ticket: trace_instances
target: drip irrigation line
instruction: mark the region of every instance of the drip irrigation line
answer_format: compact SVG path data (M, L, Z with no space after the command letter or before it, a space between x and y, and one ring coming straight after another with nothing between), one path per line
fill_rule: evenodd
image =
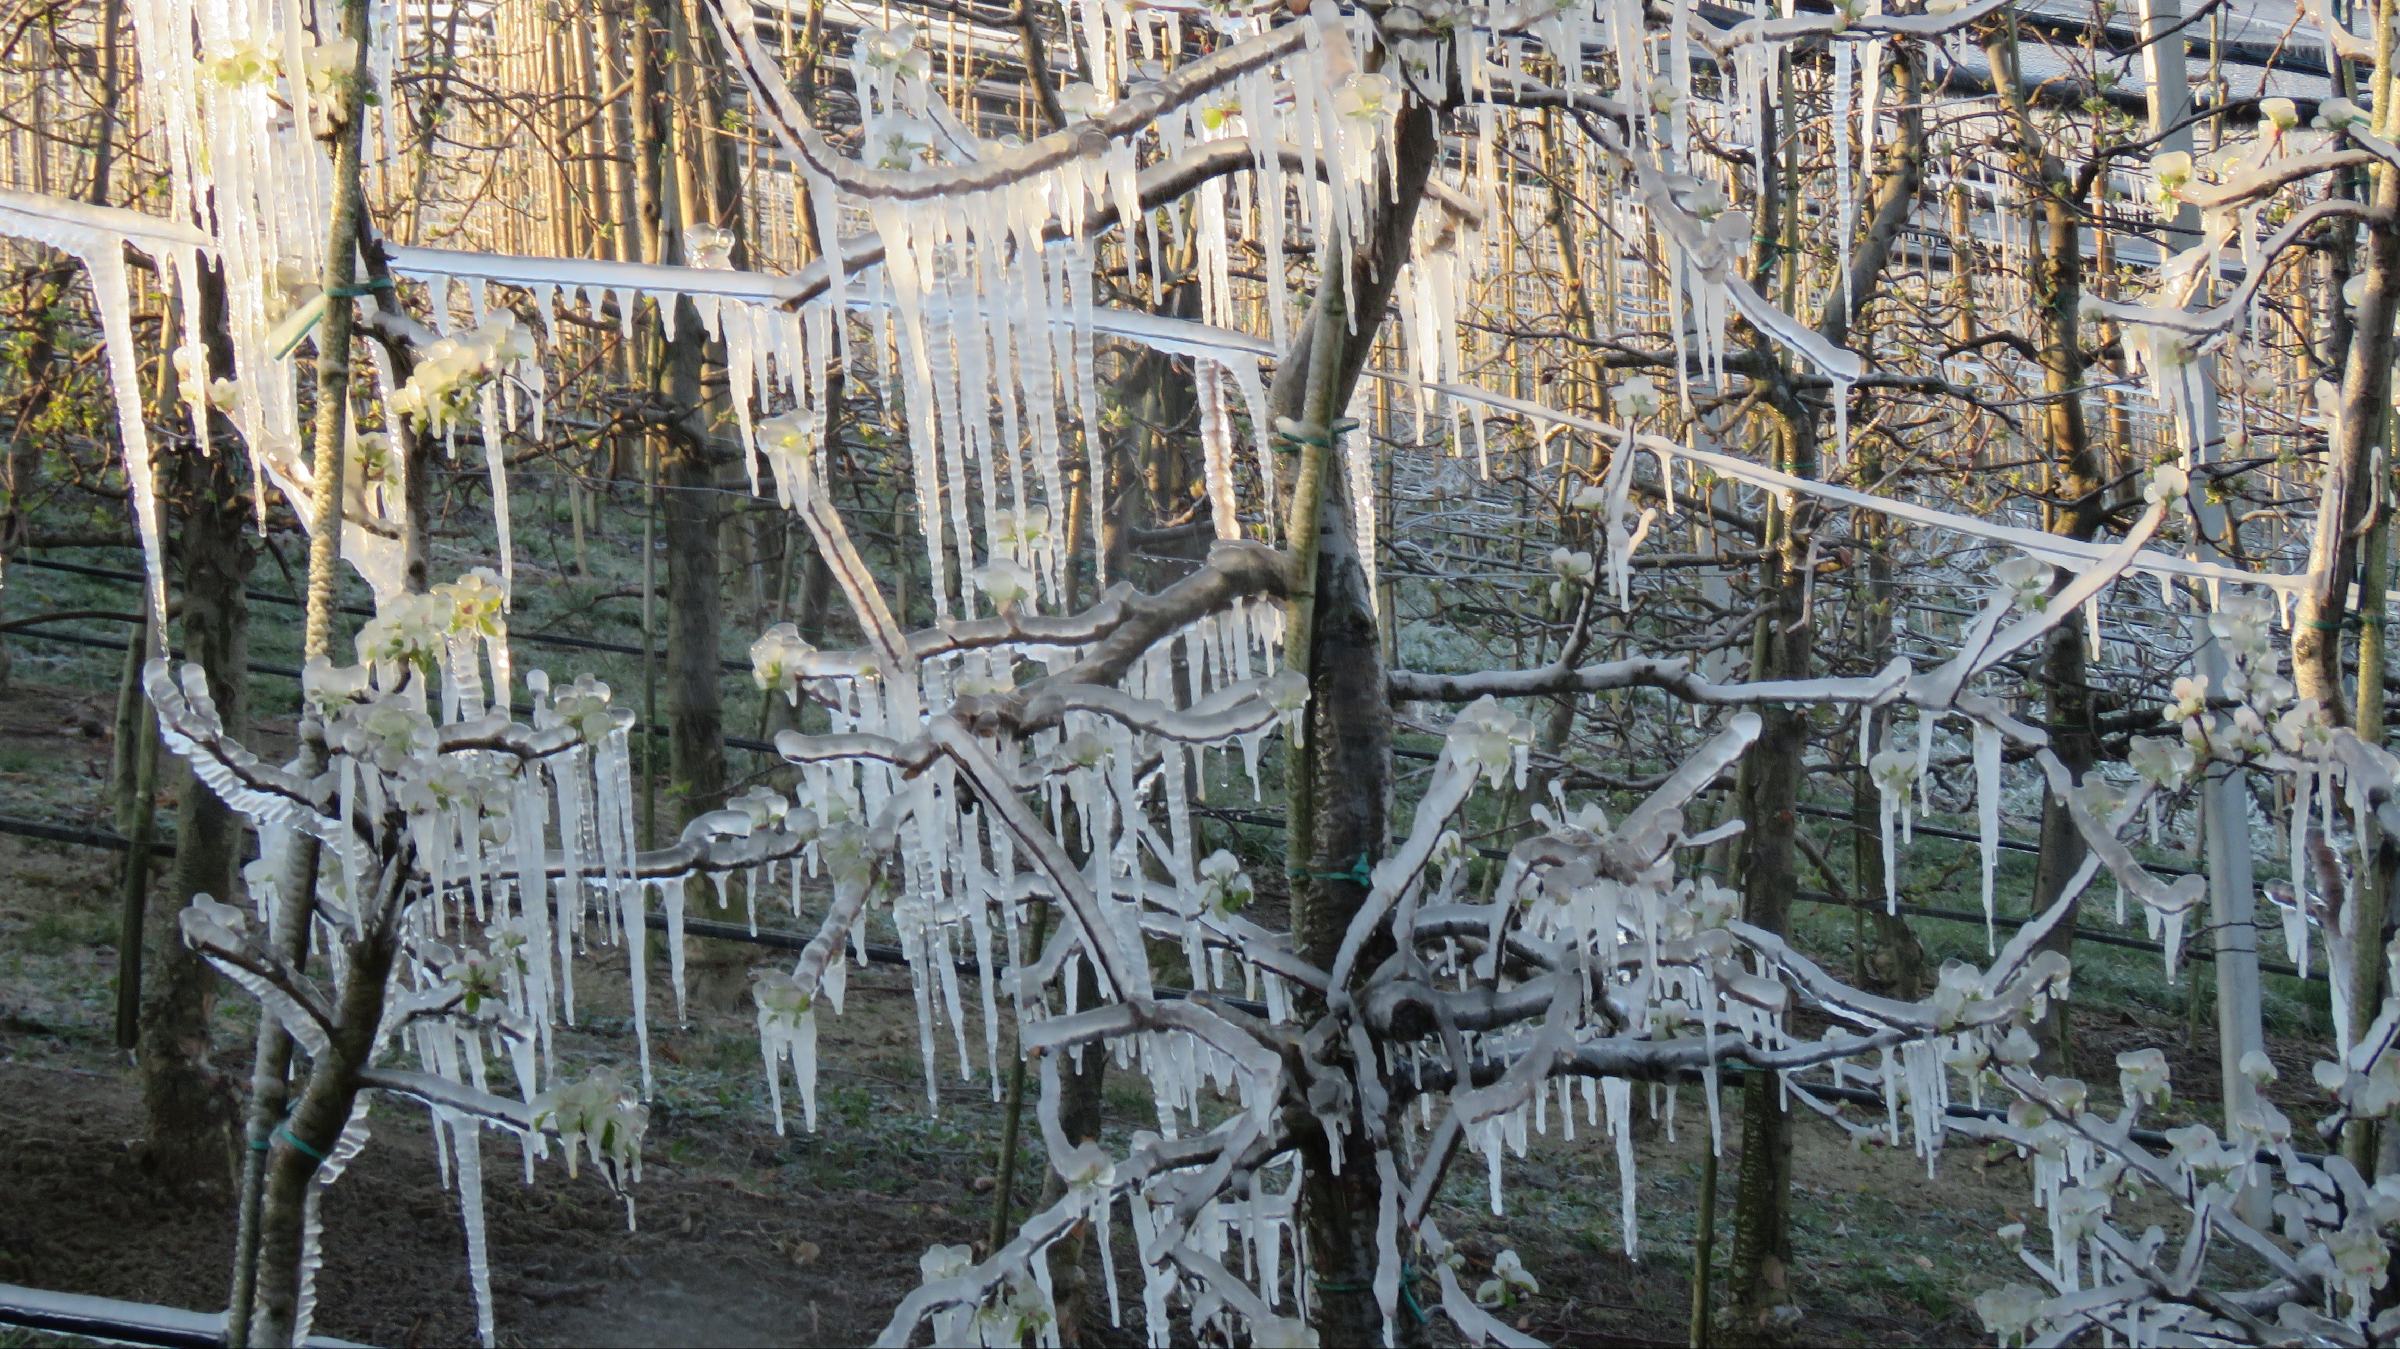
M127 648L126 642L79 633L53 631L45 627L31 626L15 630L14 636L121 653ZM767 740L739 735L724 735L719 738L724 747L774 756L779 754L774 745ZM287 666L253 662L244 665L247 672L297 681L301 678L301 670ZM662 726L636 724L632 733L658 738L670 735L669 728ZM530 706L519 704L511 707L511 712L521 718L530 716ZM185 654L179 649L169 647L168 655L181 660Z
M511 629L507 635L511 643L521 642L533 645L632 656L643 655L641 647L556 633ZM142 584L145 578L137 572L78 563L28 557L17 559L12 565L87 577ZM259 589L244 589L249 600L293 608L304 608L304 602L296 597ZM337 611L348 615L372 618L375 610L360 605L339 605ZM750 665L737 661L720 659L720 668L729 673L750 673Z
M0 1324L110 1343L160 1346L170 1349L204 1349L225 1344L224 1313L205 1313L152 1304L0 1284ZM313 1334L304 1342L311 1349L361 1349L354 1342Z

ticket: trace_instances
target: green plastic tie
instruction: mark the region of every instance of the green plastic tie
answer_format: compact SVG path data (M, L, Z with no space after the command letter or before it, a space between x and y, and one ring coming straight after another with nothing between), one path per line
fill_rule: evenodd
M1339 437L1358 428L1360 423L1354 419L1340 419L1322 437L1293 434L1279 429L1272 434L1284 454L1295 453L1300 446L1313 446L1331 451Z
M1413 1266L1404 1265L1399 1286L1399 1303L1416 1325L1429 1325L1430 1317L1415 1296L1414 1286L1418 1276ZM1312 1277L1311 1283L1320 1293L1372 1293L1372 1284L1355 1281L1338 1281Z
M289 1130L288 1126L279 1124L273 1134L295 1149L321 1163L326 1163L329 1159L326 1154L302 1140Z
M363 298L377 291L389 291L394 289L394 283L388 278L372 278L365 282L334 287L327 291L328 296L344 299Z
M1347 870L1324 872L1293 868L1288 874L1292 879L1315 880L1345 880L1367 889L1372 889L1371 863L1367 853L1363 851L1354 865Z

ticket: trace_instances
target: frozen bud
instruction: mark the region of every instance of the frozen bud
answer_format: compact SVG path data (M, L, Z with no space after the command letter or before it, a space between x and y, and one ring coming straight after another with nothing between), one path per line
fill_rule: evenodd
M1012 559L1000 558L979 567L971 574L977 585L1002 614L1013 614L1034 594L1036 580L1030 569Z
M1488 694L1461 712L1453 723L1448 736L1449 751L1464 763L1479 769L1494 786L1514 767L1523 749L1532 742L1532 725L1527 719L1508 713Z
M355 71L359 47L354 39L343 37L318 43L305 54L308 82L312 92L326 93Z
M1658 409L1660 402L1658 386L1646 376L1637 376L1615 386L1611 391L1611 400L1620 416L1636 417L1650 414Z
M966 1245L945 1245L937 1244L929 1248L920 1258L920 1270L923 1280L928 1283L956 1277L967 1273L974 1266L972 1246Z
M2249 447L2251 436L2246 430L2236 427L2226 431L2223 437L2224 447L2228 453L2238 455L2245 453Z
M2169 1073L2167 1061L2162 1051L2152 1048L2118 1054L2116 1062L2120 1075L2120 1090L2127 1104L2156 1104L2169 1098Z
M2312 1079L2320 1090L2330 1095L2339 1093L2348 1082L2352 1076L2342 1064L2329 1060L2319 1060L2312 1064Z
M782 693L790 704L797 706L804 662L814 649L801 637L796 624L782 623L769 628L750 648L754 681L763 692Z
M1058 753L1063 761L1076 767L1092 768L1104 761L1109 755L1109 745L1100 736L1088 731L1079 731L1060 744Z
M1376 73L1357 73L1346 78L1335 91L1334 100L1336 111L1344 117L1362 123L1377 123L1398 104L1398 88L1388 76Z
M906 172L920 167L930 156L936 140L937 128L930 122L921 118L877 117L864 129L862 158L868 158L874 167L891 172Z
M2333 727L2316 699L2302 699L2282 713L2275 723L2274 736L2276 743L2289 754L2308 758L2322 758L2328 751L2332 743Z
M762 1022L795 1027L809 1014L813 1004L812 990L791 974L770 967L754 972L752 991Z
M1595 512L1604 508L1607 497L1602 487L1597 484L1587 484L1578 488L1570 497L1568 503L1570 508L1578 511Z
M450 606L449 627L452 632L490 639L500 638L505 632L504 612L506 600L499 575L489 568L475 568L449 584L435 588L434 594Z
M2275 97L2262 100L2259 105L2259 111L2263 120L2278 132L2288 131L2298 126L2299 120L2296 103L2290 98Z
M1998 563L1993 569L1993 575L2018 607L2038 610L2046 600L2055 568L2052 564L2026 553L2018 553Z
M367 690L371 672L363 665L336 666L327 658L321 656L308 659L302 673L303 695L322 710L352 701Z
M2014 1283L1978 1295L1974 1302L1975 1310L1989 1332L2003 1345L2022 1341L2037 1320L2044 1298L2038 1290L2023 1284Z
M2255 1086L2261 1087L2277 1079L2277 1071L2271 1059L2262 1050L2252 1049L2242 1054L2237 1070Z
M1254 897L1254 885L1231 852L1220 849L1202 861L1198 868L1204 908L1213 915L1222 918L1239 913Z
M1116 1177L1112 1156L1097 1143L1088 1142L1078 1146L1058 1161L1057 1167L1059 1174L1071 1190L1088 1196L1104 1196Z
M445 649L450 614L449 607L437 594L401 595L386 600L374 618L363 625L353 640L361 664L413 665L430 677Z
M778 823L789 810L789 801L782 794L764 786L757 786L743 792L728 801L728 809L740 812L749 818L754 829L763 829Z
M635 1096L613 1073L603 1069L576 1083L541 1093L532 1103L537 1121L555 1127L566 1149L570 1178L576 1174L579 1145L588 1150L592 1160L621 1180L629 1173L638 1177L640 1143L646 1131L648 1113Z
M2131 742L2128 755L2129 763L2141 778L2159 789L2172 790L2181 786L2195 766L2196 758L2189 747L2177 740L2165 737L2138 737Z
M2172 198L2191 181L2194 169L2193 155L2184 151L2171 151L2155 156L2150 162L2161 198Z
M686 246L692 267L709 269L725 269L731 267L731 256L736 240L731 230L706 223L695 223L686 230Z
M1571 582L1588 582L1594 573L1595 567L1594 561L1590 552L1559 547L1552 551L1549 560L1550 567L1563 580Z
M1065 86L1058 91L1057 97L1060 109L1068 120L1084 120L1097 116L1106 105L1102 94L1089 82L1077 82Z
M2170 507L2185 496L2190 487L2189 477L2182 469L2173 465L2161 465L2154 470L2145 486L2144 497L2149 504Z
M1309 695L1307 680L1295 671L1284 670L1269 678L1262 687L1262 695L1273 708L1286 715L1297 712L1306 705Z
M438 733L431 719L424 713L397 702L385 701L368 706L351 725L356 734L353 743L387 769L395 769L405 762L430 758L438 747Z
M2204 675L2177 678L2172 685L2170 704L2162 714L2169 724L2179 724L2200 715L2205 708L2209 689L2209 677Z
M239 41L205 65L208 77L228 88L238 88L271 80L278 72L279 60L273 48L262 41Z
M1982 1071L1989 1062L1991 1052L1981 1041L1971 1037L1962 1037L1942 1052L1944 1066L1963 1076L1971 1078Z
M2038 1045L2022 1026L2011 1028L1996 1050L1997 1057L2004 1063L2012 1065L2023 1065L2031 1062L2038 1054Z
M248 916L238 907L217 901L205 894L195 895L183 911L179 919L187 945L198 947L213 939L225 945L239 945L247 926Z
M613 708L611 688L588 673L578 676L572 685L559 692L552 705L561 722L574 726L585 740L596 742L631 721L633 714Z
M1918 766L1915 754L1896 748L1888 748L1875 754L1870 761L1869 768L1870 776L1880 790L1887 794L1903 792L1913 785L1918 775Z
M2367 119L2365 114L2356 103L2347 98L2336 97L2323 100L2318 106L2318 121L2329 130L2342 131L2355 126L2364 127Z
M808 417L797 409L787 412L781 412L759 423L755 433L759 452L772 461L806 454L811 443Z

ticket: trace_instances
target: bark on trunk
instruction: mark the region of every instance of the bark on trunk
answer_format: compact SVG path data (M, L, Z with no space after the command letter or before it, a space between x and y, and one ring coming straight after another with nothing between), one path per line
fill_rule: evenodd
M145 1111L145 1162L155 1176L172 1184L225 1184L235 1155L236 1100L232 1085L212 1066L209 1022L215 994L214 972L183 941L173 920L154 924L145 944L145 982L136 1044ZM247 585L255 554L247 536L251 505L224 436L231 428L212 416L216 453L174 456L174 493L183 513L174 537L181 571L180 638L185 658L200 663L228 733L238 738L247 732ZM177 851L169 872L169 912L176 915L197 894L229 899L237 892L241 824L236 814L185 770L178 805ZM221 274L210 268L199 276L197 295L211 369L231 369Z
M1313 589L1294 606L1294 633L1306 638L1304 659L1311 693L1305 716L1305 754L1294 756L1289 792L1293 879L1293 941L1301 958L1328 968L1367 891L1354 869L1380 856L1385 836L1390 785L1390 709L1375 615L1339 473L1326 471L1323 447L1308 447L1302 458L1315 458L1324 484L1314 519L1294 518L1291 546L1313 559ZM1394 186L1346 276L1323 281L1309 322L1279 368L1269 403L1274 416L1329 426L1348 403L1386 308L1437 151L1434 112L1418 106L1403 113L1396 145ZM1380 1188L1374 1169L1360 1163L1334 1170L1327 1142L1308 1118L1300 1123L1303 1182L1300 1217L1309 1249L1315 1288L1310 1321L1326 1345L1381 1342L1384 1323L1371 1289ZM1352 1139L1378 1134L1387 1122L1355 1120ZM1357 968L1370 971L1377 962L1369 955Z
M2047 525L2054 532L2084 541L2096 537L2106 517L2102 483L2083 409L2084 363L2078 331L2082 286L2082 196L2035 127L2020 90L2016 29L2011 21L1986 44L1996 79L2011 102L2019 171L2038 188L2037 219L2029 221L2027 269L2033 280L2037 329L2034 338L2044 375ZM2043 669L2051 747L2078 783L2097 760L2098 740L2087 677L2085 621L2079 610L2048 633ZM2038 860L2031 912L2041 913L2056 902L2083 862L2087 847L2063 803L2045 788ZM2034 1026L2041 1072L2065 1072L2070 1043L2067 1001L2054 998L2048 1016ZM2044 939L2043 948L2071 954L2075 915L2071 913Z

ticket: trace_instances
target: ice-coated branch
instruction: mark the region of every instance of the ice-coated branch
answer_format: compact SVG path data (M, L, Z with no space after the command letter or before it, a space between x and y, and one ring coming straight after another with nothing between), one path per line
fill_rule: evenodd
M1395 700L1469 702L1482 697L1513 697L1642 688L1662 690L1690 702L1711 705L1747 705L1769 703L1883 704L1900 692L1910 669L1900 658L1873 677L1719 683L1694 674L1688 658L1635 657L1574 667L1557 665L1529 671L1487 671L1457 675L1394 670L1387 677Z

